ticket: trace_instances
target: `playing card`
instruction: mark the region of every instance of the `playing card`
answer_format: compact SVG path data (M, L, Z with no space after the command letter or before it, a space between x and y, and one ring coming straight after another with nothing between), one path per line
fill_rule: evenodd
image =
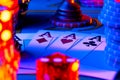
M34 37L35 33L17 33L15 36L15 40L17 37L17 40L21 47L21 51L24 51L25 48L28 44L30 40Z
M90 53L92 54L90 54L86 57L83 59L82 59L81 63L85 65L91 66L102 69L107 70L112 70L112 67L111 69L109 65L108 65L106 60L105 59L105 55L104 51L106 44L107 43L103 42L96 48L95 49L95 50Z
M93 33L91 35L97 36L101 36L101 40L102 42L106 42L106 40L105 35L101 34Z
M83 39L84 40L79 41L79 43L70 49L66 52L67 54L68 55L72 57L78 58L80 60L87 56L90 52L94 50L103 40L103 37L102 39L101 35L92 34L88 36Z
M25 51L26 51L37 57L42 56L43 53L44 55L43 51L44 52L46 48L50 46L57 38L59 36L62 34L64 34L64 32L53 31L45 30L40 30L30 42L26 48Z
M49 55L47 54L51 54L55 52L61 52L65 54L65 50L66 51L76 45L78 41L83 39L86 35L87 34L82 34L74 32L69 32L67 31L57 39L47 50L46 54Z

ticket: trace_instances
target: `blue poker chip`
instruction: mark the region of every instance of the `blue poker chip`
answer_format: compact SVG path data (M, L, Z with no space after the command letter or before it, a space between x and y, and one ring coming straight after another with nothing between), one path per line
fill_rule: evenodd
M106 21L110 21L115 23L119 23L120 19L119 16L120 18L120 14L118 13L108 11L110 10L106 11L103 10L101 13L101 15Z
M105 32L116 35L120 35L120 29L118 28L113 28L110 26L104 26L105 28Z
M80 0L80 2L82 6L91 7L103 7L103 3L105 2L101 1L94 1L84 0Z
M109 65L115 68L120 68L120 58L116 57L118 56L114 56L112 55L107 53L107 55L105 57L108 65Z
M120 29L112 28L109 26L105 26L105 33L108 34L109 33L111 35L116 36L120 36Z
M116 11L116 8L111 8L110 10L108 6L107 8L106 6L102 9L101 14L104 14L117 17L117 18L120 17L120 10L117 9Z
M111 11L118 12L119 13L120 12L120 8L118 7L114 7L111 5L109 5L105 3L103 9L107 9Z
M115 61L113 60L118 61L120 62L120 57L119 56L115 56L114 54L107 52L105 52L105 57L108 58L108 56L110 61Z
M115 66L119 65L120 65L120 57L118 55L114 55L114 53L106 51L105 52L105 58L106 58L108 63L113 63L111 64ZM120 66L119 66L119 67L120 67Z
M116 41L120 42L120 36L113 35L108 33L106 33L106 38Z
M81 22L76 21L78 22L64 22L57 20L52 20L52 24L57 27L66 28L78 28L82 26L86 26L90 25L88 20Z
M117 50L120 50L120 42L115 41L108 38L106 40L106 44L108 45L105 45L109 48Z
M120 45L113 43L108 42L107 45L109 48L117 50L120 50ZM119 44L120 44L120 43L119 42Z
M113 21L111 20L113 19L109 20L107 18L100 15L99 16L98 18L101 22L102 23L106 26L110 26L112 28L120 28L120 23L118 22Z
M120 9L120 3L118 3L112 0L105 0L105 3L112 6L113 7L119 7Z
M103 7L103 4L88 4L82 3L82 6L87 7L99 8Z
M115 40L110 38L109 36L105 36L106 38L106 44L111 44L120 45L120 41Z
M120 49L114 49L111 47L107 45L107 47L105 49L105 53L107 54L111 54L113 56L119 57L120 59Z
M105 6L101 12L101 13L104 17L104 15L110 16L108 17L115 19L113 18L119 19L120 15L120 10L119 12L117 11L111 10L113 9L107 9Z
M118 36L113 36L110 34L106 34L106 39L110 39L115 41L120 42L120 37Z

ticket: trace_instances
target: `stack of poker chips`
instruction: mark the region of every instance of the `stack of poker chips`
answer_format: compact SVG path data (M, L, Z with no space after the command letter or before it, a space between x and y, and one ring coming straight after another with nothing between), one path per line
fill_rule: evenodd
M17 9L18 11L18 8L10 8L7 6L0 6L0 80L17 80L17 74L19 66L20 59L20 55L18 49L17 51L14 45L14 38L13 40L14 34L14 19L13 19L16 12ZM3 1L0 0L0 3L6 2L2 0ZM9 2L11 3L10 0Z
M102 0L80 0L80 4L85 7L96 7L94 8L99 7L103 7L103 5L104 1Z
M54 16L53 15L52 23L55 27L68 28L75 28L91 25L92 23L92 18L86 15L83 15L80 9L80 6L73 0L65 0L61 6L59 8Z
M120 2L116 2L115 0L105 0L104 3L105 3L100 15L98 16L100 17L98 17L100 21L104 24L105 30L106 42L107 44L105 50L106 57L108 64L109 64L116 68L120 68L120 22L119 24L120 18Z

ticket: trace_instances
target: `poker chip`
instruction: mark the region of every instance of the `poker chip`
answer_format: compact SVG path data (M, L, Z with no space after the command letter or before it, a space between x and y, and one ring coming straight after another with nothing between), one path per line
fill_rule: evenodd
M118 3L113 0L104 0L105 3L101 12L98 18L101 22L102 23L104 24L105 29L104 31L106 39L106 45L107 43L105 50L106 59L108 63L109 64L114 67L119 68L120 68L120 22L119 24L120 20L119 18L120 16L120 3Z
M80 2L82 6L91 7L102 7L103 5L103 0L80 0Z
M112 66L114 68L118 68L119 70L120 66L120 62L118 58L116 57L111 56L113 55L107 54L109 55L105 55L107 56L105 57L108 65Z
M120 43L118 44L117 44L114 42L115 43L111 42L110 44L110 41L108 41L107 46L108 47L112 50L120 50Z
M117 58L117 60L120 60L120 54L119 56L118 51L117 53L115 49L112 49L108 47L106 47L104 53L105 51L106 58L110 57L109 58L111 57L111 59L108 59L112 61L113 60Z
M120 68L120 57L118 56L114 56L114 55L110 53L105 51L105 55L106 55L105 59L107 60L107 64L108 64L113 67L116 68Z
M113 5L110 5L106 3L105 4L103 8L99 17L99 19L104 19L104 23L106 21L109 25L109 22L113 22L115 25L119 25L118 21L120 20L118 17L120 17L119 11L120 13L120 8L118 7L113 7ZM109 3L110 3L110 2L109 1ZM111 24L110 23L110 25L111 25Z
M120 4L112 0L105 0L105 3L109 5L112 5L112 7L120 7Z
M87 4L83 3L82 6L86 7L90 7L97 8L95 7L99 8L103 7L103 4Z
M59 8L56 13L53 17L51 21L52 25L58 28L80 28L84 26L84 27L87 26L91 25L92 23L92 18L86 15L84 15L81 13L80 6L76 3L75 2L73 3L68 0L65 0L61 6Z
M98 17L101 22L102 23L106 26L108 26L112 28L120 28L120 23L112 21L106 20L100 15L99 17Z
M106 37L113 40L118 41L120 41L120 36L113 35L108 33L107 35L106 33Z
M115 57L119 57L120 59L120 53L118 49L116 48L117 49L114 48L113 50L113 46L108 46L110 45L109 43L105 49L106 55L110 54L111 55Z
M109 37L106 36L106 41L107 45L110 44L114 45L113 44L120 46L118 45L120 45L120 41L114 40Z
M115 12L113 13L111 13L107 11L104 12L103 10L101 13L102 15L100 16L104 18L102 19L105 19L106 23L108 21L116 24L120 24L119 22L120 20L118 17L120 17L120 16L119 12L118 14L115 14ZM107 13L108 13L108 14L107 15ZM113 14L113 15L112 16L112 14Z
M112 5L104 4L104 5L103 9L107 9L111 11L112 13L112 11L116 12L120 12L120 8L118 7L113 7Z
M110 27L105 27L105 33L107 33L108 35L108 33L114 36L120 36L120 29L118 28L113 28L109 26Z
M101 13L105 15L113 16L113 19L115 17L116 18L120 17L120 12L119 14L120 10L114 10L113 8L111 9L106 8L108 7L104 7L102 12Z
M109 46L109 48L117 50L120 50L120 45L114 43L110 43L108 42L107 46Z
M91 24L90 21L90 19L92 18L88 17L89 19L84 20L86 19L84 19L80 21L73 22L71 21L72 22L67 22L57 19L53 19L52 22L53 25L58 27L67 28L79 28L85 26L87 26Z
M109 9L113 8L117 8L114 10L119 10L120 6L120 4L116 2L113 0L104 0L104 8L107 4L107 7L109 7Z

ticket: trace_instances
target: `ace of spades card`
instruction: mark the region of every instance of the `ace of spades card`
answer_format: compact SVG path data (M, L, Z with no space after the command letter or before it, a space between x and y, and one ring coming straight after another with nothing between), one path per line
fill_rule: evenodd
M70 56L77 58L80 60L84 58L85 56L89 55L90 51L91 52L96 48L104 41L106 40L103 38L104 37L98 34L92 34L86 37L82 40L76 45L70 49L66 51L67 55Z
M46 52L46 48L50 46L58 37L59 36L62 34L64 34L64 32L53 31L45 30L41 30L37 32L35 36L30 42L26 48L25 51L26 51L34 56L39 57L43 55L44 53L45 50Z

